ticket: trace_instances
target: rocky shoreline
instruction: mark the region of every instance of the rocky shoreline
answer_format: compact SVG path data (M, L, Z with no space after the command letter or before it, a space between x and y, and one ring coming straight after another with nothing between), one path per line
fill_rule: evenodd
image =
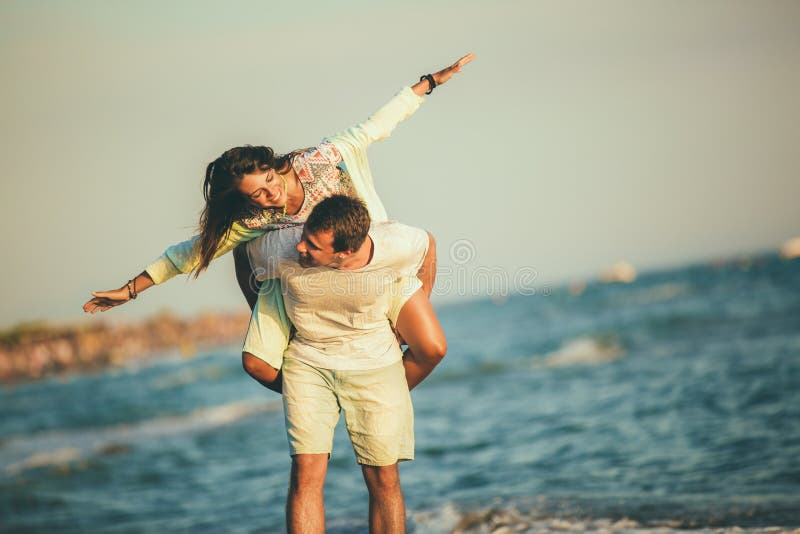
M141 323L122 325L109 325L101 321L93 322L87 326L55 326L44 324L34 324L22 325L0 333L0 383L10 383L33 380L74 372L124 365L133 361L144 360L157 354L177 351L189 358L198 350L233 343L242 339L249 320L249 313L205 314L185 320L168 313L162 313Z

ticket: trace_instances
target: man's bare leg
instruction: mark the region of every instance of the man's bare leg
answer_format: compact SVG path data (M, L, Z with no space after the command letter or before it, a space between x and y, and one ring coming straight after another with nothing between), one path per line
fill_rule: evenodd
M325 522L323 492L324 484L328 461L328 453L322 454L300 454L293 456L289 488L286 509L286 518L287 530L289 534L325 534Z
M405 508L399 476L398 463L388 466L372 466L362 465L362 471L369 493L369 514L370 534L405 534Z

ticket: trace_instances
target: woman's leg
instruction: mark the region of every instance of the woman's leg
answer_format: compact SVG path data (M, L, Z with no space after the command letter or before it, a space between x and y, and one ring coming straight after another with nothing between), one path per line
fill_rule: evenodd
M251 310L254 309L258 296L258 284L252 271L246 248L246 242L234 248L233 253L237 281L242 292Z
M428 232L429 247L417 276L422 282L422 286L403 306L398 314L395 326L400 342L408 345L403 358L409 389L412 389L426 378L444 357L447 350L446 338L429 300L435 282L436 270L436 243L434 237Z
M396 328L409 348L404 352L403 360L409 389L412 389L426 378L441 361L445 356L447 349L446 338L425 291L422 287L404 304L397 318Z

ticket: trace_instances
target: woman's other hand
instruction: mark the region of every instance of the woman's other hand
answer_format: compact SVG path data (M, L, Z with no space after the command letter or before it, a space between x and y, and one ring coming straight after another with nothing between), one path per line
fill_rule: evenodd
M106 311L111 308L123 304L136 297L143 291L154 285L153 280L146 271L141 273L120 288L112 290L92 293L93 297L82 306L85 312L94 314L99 311Z
M127 285L118 289L98 292L92 292L93 298L86 302L83 306L83 311L94 314L99 311L105 311L111 308L125 303L130 300L130 294Z

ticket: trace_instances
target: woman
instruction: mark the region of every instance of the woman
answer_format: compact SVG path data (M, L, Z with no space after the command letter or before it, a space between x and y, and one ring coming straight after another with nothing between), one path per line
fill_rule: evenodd
M404 89L366 121L326 139L319 146L278 157L269 147L237 147L229 150L207 166L204 187L205 205L200 222L200 234L190 240L171 247L143 272L118 289L95 293L82 309L90 313L107 310L136 298L139 293L180 273L201 273L213 259L270 230L303 222L315 204L334 193L352 194L364 200L374 221L387 220L386 211L375 190L366 155L369 144L387 137L398 123L412 114L422 102L422 96L447 81L475 56L469 53L450 66L434 74L421 77L419 82ZM411 349L405 361L410 388L420 382L444 355L447 344L429 301L435 274L435 246L433 242L419 275L423 287L406 302L398 302L391 319ZM245 253L238 251L234 253L238 282L253 312L252 329L254 321L261 332L261 348L244 346L243 351L244 368L254 377L264 376L262 364L282 353L288 343L290 325L286 319L278 281L267 281L265 287L255 288ZM267 354L255 354L256 349Z

